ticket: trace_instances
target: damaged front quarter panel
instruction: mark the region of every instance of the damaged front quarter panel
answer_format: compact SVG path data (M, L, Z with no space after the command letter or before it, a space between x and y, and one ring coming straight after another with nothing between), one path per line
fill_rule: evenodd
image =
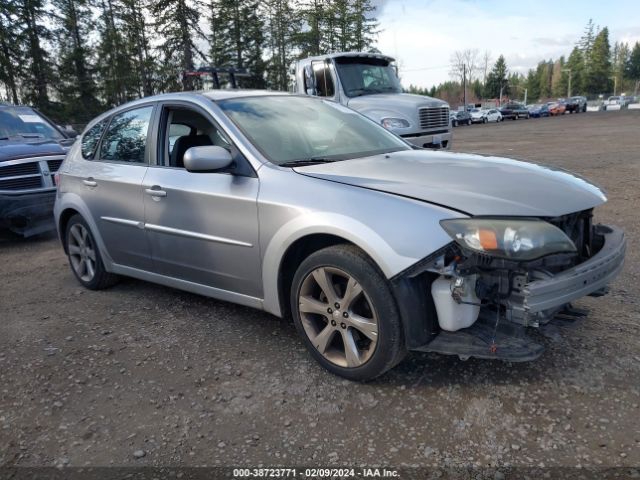
M626 244L624 233L618 228L601 225L591 226L591 211L584 211L562 219L562 228L576 243L576 253L552 254L533 261L514 261L468 250L453 242L414 266L397 279L395 283L407 282L422 278L422 288L426 288L439 278L450 281L450 302L466 303L462 296L467 284L471 284L480 306L476 321L469 327L452 330L451 323L438 318L432 306L428 321L422 323L430 334L427 342L420 346L409 345L416 350L458 355L462 358L474 357L502 359L512 361L526 361L536 359L545 349L526 334L526 327L538 327L547 323L560 313L575 314L569 303L586 295L599 296L619 273L623 267Z

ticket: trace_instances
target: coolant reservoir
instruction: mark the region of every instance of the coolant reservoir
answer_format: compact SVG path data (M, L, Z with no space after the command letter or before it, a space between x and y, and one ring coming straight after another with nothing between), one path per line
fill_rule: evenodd
M467 303L457 303L452 296L452 292L454 279L441 276L432 283L431 290L437 312L439 324L442 329L448 331L456 331L470 326L477 320L480 308L479 305L471 305ZM475 276L465 277L465 282L463 291L460 297L463 302L467 302L479 304L480 301L475 294Z

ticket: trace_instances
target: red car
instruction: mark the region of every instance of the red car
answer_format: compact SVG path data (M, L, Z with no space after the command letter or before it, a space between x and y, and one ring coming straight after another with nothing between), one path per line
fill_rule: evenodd
M566 110L566 105L562 102L548 102L547 105L548 105L549 113L551 116L555 116L564 114Z

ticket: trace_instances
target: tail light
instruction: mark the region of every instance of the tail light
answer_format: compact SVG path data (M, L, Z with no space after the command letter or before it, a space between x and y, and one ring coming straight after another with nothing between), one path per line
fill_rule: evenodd
M56 187L58 187L60 182L60 180L59 173L56 172L53 176L53 182Z

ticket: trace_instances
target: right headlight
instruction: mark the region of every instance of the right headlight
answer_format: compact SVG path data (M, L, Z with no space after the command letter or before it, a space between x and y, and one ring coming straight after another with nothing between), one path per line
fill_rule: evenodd
M388 117L390 118L382 118L381 123L385 128L389 129L402 128L407 128L411 126L408 120L401 118L394 118Z
M464 219L440 220L441 227L462 247L494 256L516 260L533 260L554 253L576 253L576 247L569 237L561 230L555 226L542 220L532 219L469 218Z

